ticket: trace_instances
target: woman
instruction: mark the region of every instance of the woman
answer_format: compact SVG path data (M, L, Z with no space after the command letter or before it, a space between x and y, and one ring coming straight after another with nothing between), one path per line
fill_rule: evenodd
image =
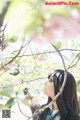
M67 81L62 94L61 94L55 102L53 102L52 106L47 108L41 113L40 112L38 120L80 120L79 114L79 110L77 98L76 91L76 83L74 78L72 74L68 72L67 73ZM44 89L44 93L48 96L48 100L47 104L43 105L42 107L46 106L47 105L55 98L55 96L59 91L61 87L64 80L64 70L55 70L54 72L49 74L48 77L48 82L45 83Z

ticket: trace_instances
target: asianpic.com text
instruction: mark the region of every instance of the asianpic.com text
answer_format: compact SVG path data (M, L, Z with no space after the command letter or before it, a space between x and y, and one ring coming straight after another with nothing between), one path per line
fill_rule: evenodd
M52 6L57 5L70 5L72 6L75 5L73 6L80 5L80 2L76 1L66 1L68 2L64 1L56 1L52 0L54 1L45 1L44 4L48 6L48 5Z

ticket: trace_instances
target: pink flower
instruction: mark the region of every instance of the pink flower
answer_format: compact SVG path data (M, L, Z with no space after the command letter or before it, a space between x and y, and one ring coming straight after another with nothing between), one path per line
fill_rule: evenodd
M41 62L46 60L47 59L43 57L40 57L36 59Z
M10 68L14 67L14 65L12 64L8 64L7 67Z

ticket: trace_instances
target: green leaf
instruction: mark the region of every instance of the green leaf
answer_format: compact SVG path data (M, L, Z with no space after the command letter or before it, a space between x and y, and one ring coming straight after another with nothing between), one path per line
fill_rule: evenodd
M5 105L8 107L12 107L10 106L14 105L15 101L15 98L10 98Z
M11 98L11 95L8 93L4 91L2 91L1 90L0 95Z

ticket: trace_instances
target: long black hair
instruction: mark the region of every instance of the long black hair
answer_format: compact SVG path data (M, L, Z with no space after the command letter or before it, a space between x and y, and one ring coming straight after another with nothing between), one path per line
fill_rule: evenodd
M56 101L60 114L61 118L61 120L69 120L70 117L70 120L80 120L79 115L79 108L77 98L76 87L76 83L75 79L71 73L67 72L67 81L62 94L60 95ZM64 70L55 70L54 73L50 73L48 76L48 78L49 80L54 82L54 84L55 96L59 91L60 89L64 80ZM47 104L49 104L52 100L49 96Z

